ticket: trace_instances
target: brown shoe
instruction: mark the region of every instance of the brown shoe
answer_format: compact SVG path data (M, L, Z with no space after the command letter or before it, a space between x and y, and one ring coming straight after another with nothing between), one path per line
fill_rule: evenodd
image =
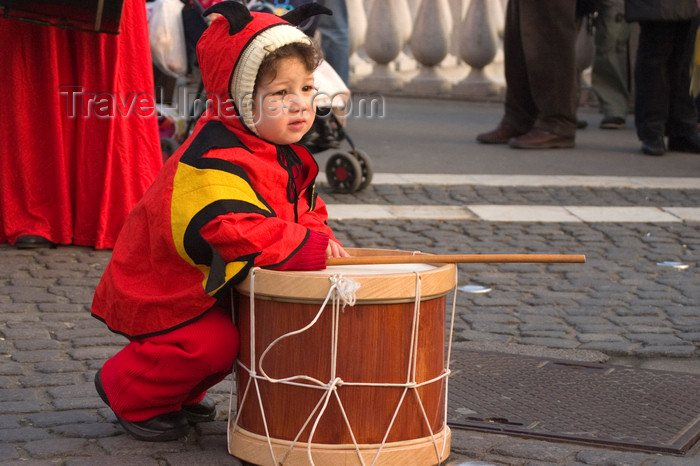
M557 135L549 132L537 129L534 129L526 134L512 139L509 142L509 146L513 148L530 149L570 148L574 148L574 137L569 137Z
M479 134L476 138L477 141L484 144L507 144L511 138L517 137L523 135L523 133L501 125L500 124L497 128L489 132Z

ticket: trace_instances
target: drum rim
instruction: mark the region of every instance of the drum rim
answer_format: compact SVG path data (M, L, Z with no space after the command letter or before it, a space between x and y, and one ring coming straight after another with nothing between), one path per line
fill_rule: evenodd
M360 286L356 293L357 303L382 302L414 302L416 295L416 275L422 280L419 294L421 301L447 295L456 285L455 264L433 263L426 261L425 263L434 267L430 270L385 274L350 274L341 276L360 282ZM333 274L322 274L294 271L282 271L258 268L252 270L248 277L235 287L241 295L251 296L251 275L255 273L254 284L254 293L256 298L271 299L288 302L316 302L325 300L330 286L330 278ZM408 251L350 248L349 252L354 255L386 255L413 254Z
M307 298L293 298L274 296L261 295L256 292L256 299L263 301L272 301L281 303L298 304L320 304L324 301L320 299L315 300ZM415 297L408 297L404 299L374 299L358 299L355 305L382 305L405 304L415 303ZM434 299L438 299L448 294L446 291L445 293L426 295L425 294L421 295L420 300L422 302ZM248 297L251 295L247 292L238 292L242 296Z
M306 449L310 445L313 450L319 451L323 450L330 451L348 451L355 452L355 446L352 444L334 444L313 442L293 441L271 437L268 438L275 446L280 446ZM388 450L393 448L429 444L432 450L433 437L429 436L407 439L383 444L379 443L361 443L357 445L361 452L371 452L381 447ZM268 437L264 435L257 434L242 427L230 422L229 428L232 436L239 435L267 443ZM435 441L451 440L452 431L449 425L445 423L440 430L433 434ZM269 455L269 450L264 452Z

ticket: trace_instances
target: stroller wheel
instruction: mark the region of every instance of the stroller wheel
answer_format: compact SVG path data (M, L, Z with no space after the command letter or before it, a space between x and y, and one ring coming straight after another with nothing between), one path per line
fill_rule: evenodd
M357 191L363 180L362 168L360 163L354 155L344 152L338 152L330 157L326 165L326 173L328 181L331 186L336 192L343 193L352 193Z
M357 191L361 191L370 185L373 177L373 169L371 160L367 154L363 150L357 149L352 149L351 154L355 156L359 162L361 167L361 171L362 175L360 184L357 189Z

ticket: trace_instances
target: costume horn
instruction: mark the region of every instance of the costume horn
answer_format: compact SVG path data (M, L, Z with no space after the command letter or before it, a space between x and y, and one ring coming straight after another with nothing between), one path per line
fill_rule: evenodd
M229 24L229 35L234 35L241 31L247 24L253 20L253 17L248 9L242 4L236 1L224 1L215 4L203 12L203 16L206 16L212 13L218 13L225 17Z
M299 26L303 21L315 15L324 14L331 15L333 14L331 10L317 3L307 3L293 9L281 17L284 20L295 26Z

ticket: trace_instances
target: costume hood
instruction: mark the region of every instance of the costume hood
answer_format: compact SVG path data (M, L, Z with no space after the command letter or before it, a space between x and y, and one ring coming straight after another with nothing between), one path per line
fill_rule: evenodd
M328 9L315 3L304 4L281 17L271 13L250 11L243 5L235 1L224 1L216 4L204 12L205 16L212 13L218 13L222 16L215 19L202 36L197 45L197 54L203 81L211 107L205 116L206 119L217 118L227 120L238 117L249 130L258 135L253 119L252 100L255 81L260 64L269 53L282 46L296 42L311 44L310 38L295 26L310 16L318 14L332 14Z

